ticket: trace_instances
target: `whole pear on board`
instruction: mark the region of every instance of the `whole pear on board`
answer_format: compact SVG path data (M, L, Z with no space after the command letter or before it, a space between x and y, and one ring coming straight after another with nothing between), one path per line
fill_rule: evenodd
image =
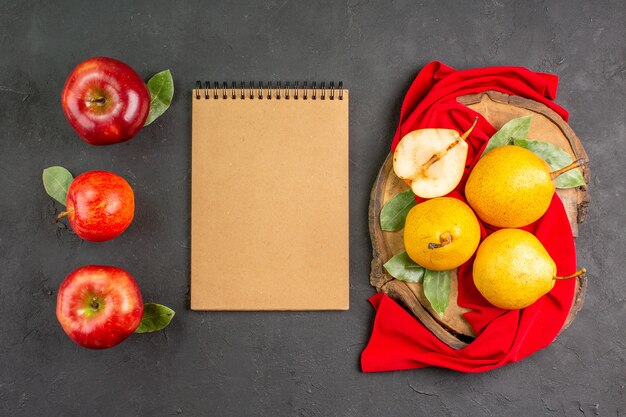
M475 120L471 127L462 135L454 129L442 129L428 128L411 131L402 138L396 147L393 158L393 167L395 174L406 182L417 196L424 198L433 198L445 195L452 191L459 183L463 174L468 151L468 145L465 140L476 125L478 119Z
M431 270L449 270L454 269L466 262L475 252L480 240L480 228L477 218L468 205L458 199L447 197L439 197L421 203L413 207L409 212L406 219L404 230L404 241L405 249L410 258L421 266Z
M586 272L584 268L569 277L556 277L556 265L539 240L531 233L518 229L502 229L493 233L484 240L478 248L473 266L473 278L475 286L487 301L497 307L510 310L524 308L532 304L553 289L557 279L566 279L575 277Z
M565 167L553 172L545 161L527 149L517 146L509 145L496 148L483 156L474 167L468 178L465 188L465 194L468 202L480 219L491 225L499 227L523 227L537 220L545 213L549 206L555 191L555 180L557 176L569 170L580 166L582 161L578 160Z

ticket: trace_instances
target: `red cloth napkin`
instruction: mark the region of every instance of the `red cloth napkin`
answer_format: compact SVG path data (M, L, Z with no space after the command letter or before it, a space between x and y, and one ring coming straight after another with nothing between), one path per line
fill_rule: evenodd
M506 311L493 306L482 297L474 285L472 275L473 258L458 269L459 294L457 304L473 310L464 315L478 337L464 349L454 350L437 338L414 317L385 294L379 293L369 299L376 312L371 338L361 357L363 372L388 371L437 366L464 372L484 372L521 359L549 345L560 331L571 307L575 289L575 280L557 281L553 290L532 305L522 310ZM425 66L415 79L406 95L401 109L400 122L392 143L392 151L406 133L419 128L455 128L461 133L469 128L475 117L479 117L478 123L468 139L469 150L465 174L460 184L450 195L462 199L466 178L495 129L477 113L456 101L458 96L492 90L525 97L544 103L567 121L568 115L566 111L551 101L556 95L558 79L555 75L533 72L520 67L495 67L457 71L435 60ZM557 265L557 275L569 275L576 271L576 252L571 230L561 199L555 194L546 214L535 223L524 228L537 236ZM483 225L483 237L494 230L488 226Z

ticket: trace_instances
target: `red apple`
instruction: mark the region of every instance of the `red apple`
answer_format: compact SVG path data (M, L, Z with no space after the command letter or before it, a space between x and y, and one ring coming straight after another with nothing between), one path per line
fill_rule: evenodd
M121 177L113 173L105 171L89 171L78 176L70 184L66 198L66 210L59 217L66 215L73 230L81 239L97 242L110 240L122 233L132 222L134 215L134 193L129 184Z
M70 74L65 83L62 94L62 107L66 117L74 129L83 140L94 145L105 145L118 143L126 141L134 137L144 125L149 112L150 104L150 94L144 82L134 70L126 64L115 59L103 57L96 57L80 63Z
M81 346L93 349L104 349L112 347L120 343L133 333L140 323L143 315L143 302L138 285L129 273L118 267L90 265L78 268L66 277L58 290L56 312L57 318L66 334L75 342Z

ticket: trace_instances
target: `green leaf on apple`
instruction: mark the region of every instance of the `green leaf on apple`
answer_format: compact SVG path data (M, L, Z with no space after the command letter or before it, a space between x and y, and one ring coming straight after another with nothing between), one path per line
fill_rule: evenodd
M546 142L522 139L514 139L514 145L528 149L543 159L549 164L551 169L555 171L572 163L574 159L566 151L552 144ZM559 175L556 179L556 187L561 189L572 188L586 185L582 172L580 168L576 168Z
M174 92L174 85L172 76L169 69L160 72L156 74L148 81L147 86L151 97L149 114L144 125L145 126L150 124L164 113L170 106Z
M530 126L531 116L526 116L524 117L516 118L509 121L500 128L490 139L482 155L483 156L496 147L504 146L512 144L514 139L526 139Z
M145 303L143 315L140 324L135 331L135 333L146 333L160 330L166 327L171 321L175 314L173 310L165 306L154 303Z
M59 166L53 166L43 170L43 174L42 176L44 187L48 195L60 203L64 206L66 205L66 198L69 187L74 178L70 172L66 168Z

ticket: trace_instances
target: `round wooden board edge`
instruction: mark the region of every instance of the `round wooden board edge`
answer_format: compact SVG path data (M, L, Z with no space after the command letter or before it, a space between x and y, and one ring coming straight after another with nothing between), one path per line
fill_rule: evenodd
M459 339L445 324L438 321L426 310L405 283L394 278L387 274L383 267L384 262L394 255L389 253L388 249L381 244L384 240L383 235L384 231L381 229L379 219L381 208L381 199L377 198L378 194L384 189L385 182L392 167L392 159L390 153L379 172L371 192L368 214L369 229L373 253L370 276L370 283L378 292L382 291L409 310L427 328L441 340L449 346L455 349L460 349L466 347L467 343Z
M370 276L370 284L379 292L383 292L406 308L427 328L443 342L454 349L462 349L469 344L461 340L455 332L430 314L404 282L397 280L386 273L383 267L384 261L390 259L393 254L388 253L388 249L382 245L384 233L380 227L379 218L382 205L380 195L384 192L386 180L392 168L392 155L390 152L379 171L371 191L368 212L368 220L370 237L372 245L372 256ZM458 97L458 101L467 105L479 102L485 94L493 101L521 107L544 115L559 127L569 142L576 157L580 159L588 160L588 156L580 141L571 128L557 113L541 103L520 97L489 90L485 92ZM559 334L571 324L584 302L587 285L587 279L584 275L577 279L575 294L569 313ZM586 219L587 209L590 201L587 187L581 187L581 198L578 205L577 222L581 223ZM583 176L588 184L590 175L587 165L583 169Z

